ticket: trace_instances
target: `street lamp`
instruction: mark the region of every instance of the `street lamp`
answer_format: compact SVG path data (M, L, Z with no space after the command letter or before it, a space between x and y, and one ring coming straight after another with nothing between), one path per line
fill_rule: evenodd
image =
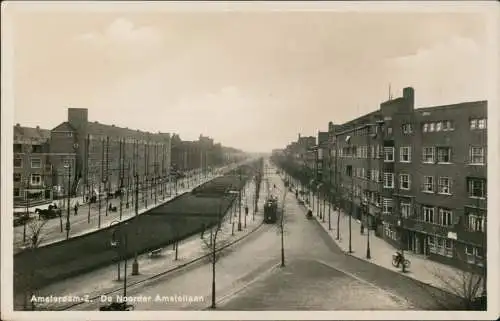
M118 249L120 248L116 247L115 247L117 250L117 257L118 255L117 262L117 281L121 281L120 265L120 254ZM113 226L115 224L121 223L120 222L116 220L112 220L114 221L110 222L109 227Z
M64 168L68 169L68 178L67 197L67 208L66 227L66 239L69 239L70 225L70 184L71 172L71 168L70 164L66 165L65 164Z
M135 177L135 200L136 198L135 205L135 222L136 234L137 232L137 222L139 211L139 206L138 208L139 200L138 194L139 192L139 176L137 172L136 171L134 175ZM137 258L138 255L136 246L134 246L135 251L134 252L134 260L132 266L132 275L138 275L139 273L139 266Z
M118 228L113 231L110 244L113 247L118 249L118 251L122 250L122 252L124 263L124 285L123 296L126 297L127 281L127 253L128 239L126 231L124 233L120 226ZM126 228L126 227L128 223L122 223L125 224L121 227ZM115 234L119 234L118 236Z
M353 168L351 165L351 173L350 171L351 177L351 207L349 215L349 253L352 253L352 216L354 209L354 177ZM351 136L347 136L345 139L346 142L349 146L351 143Z
M241 191L239 191L238 204L239 209L238 220L238 231L242 231L241 213ZM242 181L241 174L241 168L240 166L239 173L239 186L241 189L241 179Z

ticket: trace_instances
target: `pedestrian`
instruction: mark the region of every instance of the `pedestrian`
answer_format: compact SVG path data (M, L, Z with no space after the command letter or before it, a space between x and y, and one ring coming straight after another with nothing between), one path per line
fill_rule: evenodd
M249 210L248 206L245 206L245 214L247 217Z
M202 228L201 237L199 238L203 239L205 230L206 229L205 224L206 223L202 223Z
M77 201L74 206L74 215L76 216L78 212L79 204Z

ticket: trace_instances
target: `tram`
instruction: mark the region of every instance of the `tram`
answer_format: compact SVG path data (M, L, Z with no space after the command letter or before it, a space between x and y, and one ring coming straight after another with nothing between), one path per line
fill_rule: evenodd
M267 198L265 203L264 206L264 223L268 224L272 224L276 222L277 220L278 203L277 198L273 197L268 197L270 198Z

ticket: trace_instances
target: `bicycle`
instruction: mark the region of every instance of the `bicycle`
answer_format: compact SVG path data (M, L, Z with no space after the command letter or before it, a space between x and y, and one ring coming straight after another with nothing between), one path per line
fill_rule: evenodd
M401 261L401 257L397 256L399 255L394 254L393 256L392 265L397 268L399 268L400 264L403 263L403 264L405 268L409 268L411 264L411 263L408 259L404 258L402 263Z

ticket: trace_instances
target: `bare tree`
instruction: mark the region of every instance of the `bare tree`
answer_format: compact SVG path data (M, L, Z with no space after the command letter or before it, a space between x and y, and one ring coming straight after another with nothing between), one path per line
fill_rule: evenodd
M173 248L174 254L174 260L178 260L179 245L182 241L180 237L179 231L181 230L181 227L186 225L186 219L182 218L174 218L172 221L174 236Z
M463 262L459 268L453 270L451 274L441 269L437 268L430 271L439 281L446 290L459 297L463 308L470 310L474 309L474 303L478 297L479 297L483 294L484 278L484 264L486 263L484 259L474 262L477 266L468 263L464 260L463 256L455 251L457 257L460 262Z
M44 227L48 220L38 219L34 219L29 222L28 227L28 234L26 246L26 250L31 251L31 255L33 259L32 265L30 271L29 278L26 289L25 296L24 309L27 310L28 302L28 297L31 298L34 296L35 288L34 284L36 268L36 249L39 247L43 240L41 236ZM30 299L31 303L31 310L35 310L35 301Z
M222 199L221 199L215 223L215 225L211 227L209 235L202 238L203 242L202 245L209 254L207 258L210 263L212 271L212 283L211 304L210 308L215 310L216 306L216 264L219 259L221 255L220 249L225 247L230 240L218 239L223 228L224 217L224 213L222 213L222 206L226 197L226 193Z

